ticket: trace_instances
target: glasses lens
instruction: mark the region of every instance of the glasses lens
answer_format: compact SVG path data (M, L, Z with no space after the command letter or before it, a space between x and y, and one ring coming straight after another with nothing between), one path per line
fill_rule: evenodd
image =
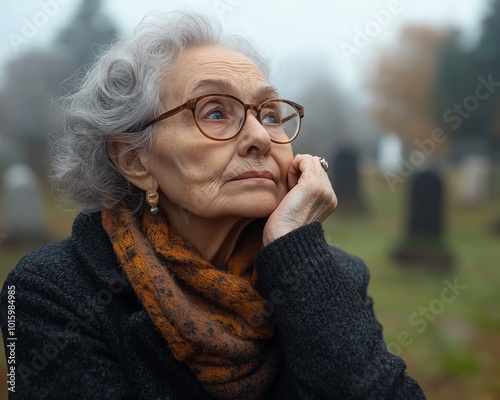
M245 114L245 110L243 105L233 98L221 96L207 96L200 100L196 103L195 116L197 124L204 134L214 139L229 139L236 135L239 131L243 122Z
M272 140L277 143L287 143L293 140L296 136L300 127L300 119L298 110L291 104L281 100L273 100L265 103L260 113L262 124L268 132Z

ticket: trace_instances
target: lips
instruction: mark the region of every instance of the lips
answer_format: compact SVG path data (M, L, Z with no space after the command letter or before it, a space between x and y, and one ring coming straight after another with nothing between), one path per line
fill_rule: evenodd
M274 182L274 177L272 173L268 171L248 171L232 179L235 180L256 179L266 179L273 180Z

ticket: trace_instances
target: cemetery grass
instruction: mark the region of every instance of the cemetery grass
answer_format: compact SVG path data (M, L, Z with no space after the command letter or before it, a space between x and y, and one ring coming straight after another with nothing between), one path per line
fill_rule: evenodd
M370 214L355 217L342 215L339 208L324 224L327 240L345 250L362 258L370 269L371 277L368 293L375 299L375 314L384 327L384 339L391 351L402 356L408 365L408 371L421 385L425 391L428 399L483 400L495 400L500 399L500 314L500 291L498 287L500 280L500 236L493 237L489 232L491 221L500 215L499 200L489 199L481 208L465 210L459 208L453 198L456 173L448 171L445 183L445 224L447 231L444 240L445 244L455 257L455 267L451 270L440 270L439 266L422 265L418 268L399 265L391 260L391 253L402 240L406 222L404 216L407 186L401 185L392 193L383 178L369 174L363 178L364 192L369 204ZM441 300L441 293L446 286L445 280L452 283L456 281L464 288L456 298L448 304Z
M451 171L446 182L446 225L448 229L445 242L456 257L456 265L453 270L441 271L437 266L417 269L398 265L391 260L390 254L402 237L405 221L403 214L407 186L401 185L392 193L383 178L372 174L363 174L363 190L370 209L366 216L343 216L339 209L324 224L326 238L330 243L362 258L370 269L371 279L368 291L375 301L375 313L384 327L384 339L392 351L402 356L408 365L408 371L423 387L428 399L443 400L452 398L458 400L500 400L500 362L500 291L498 287L500 280L499 252L500 238L491 236L488 231L490 222L500 211L492 199L479 209L463 211L458 208L451 197L455 174ZM63 211L64 206L55 206L51 195L47 193L44 198L46 215L54 239L65 237L70 233L74 213ZM466 288L451 303L443 303L445 308L434 308L435 313L427 314L425 330L422 323L415 325L410 318L416 314L420 322L425 318L420 315L421 308L433 309L439 302L446 280L453 283L455 279ZM0 280L2 284L10 270L31 247L10 249L0 244ZM0 400L7 399L5 354L2 346L0 362Z

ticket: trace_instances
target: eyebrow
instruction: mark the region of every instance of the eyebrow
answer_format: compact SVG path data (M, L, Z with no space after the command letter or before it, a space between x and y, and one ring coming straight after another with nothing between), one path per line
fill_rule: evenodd
M230 82L226 80L222 79L206 79L197 83L191 92L192 95L197 95L207 91L222 91L231 93L236 91L235 86ZM260 88L259 88L253 93L253 97L260 100L265 100L278 97L278 90L273 86L265 86Z

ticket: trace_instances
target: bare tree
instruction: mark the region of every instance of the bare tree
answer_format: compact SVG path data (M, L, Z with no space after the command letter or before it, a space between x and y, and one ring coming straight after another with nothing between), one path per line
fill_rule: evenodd
M414 147L416 140L428 138L436 127L440 126L435 119L435 81L441 47L446 34L443 30L421 26L413 26L405 28L401 33L397 45L382 52L371 77L369 82L373 95L373 103L372 108L373 114L384 131L397 133L409 147ZM444 151L446 146L438 146L437 151Z
M52 103L60 95L59 90L60 84L70 73L72 64L56 53L52 53L45 51L36 50L25 54L11 62L7 67L6 75L7 79L4 87L0 94L0 103L2 103L2 132L11 143L15 143L23 156L25 162L29 163L34 170L43 175L47 172L47 137L48 133L59 129L61 119Z
M8 142L13 143L21 155L19 161L27 162L39 175L42 179L46 178L49 168L48 142L47 135L62 131L62 118L55 104L58 98L72 90L75 77L93 62L99 46L108 44L117 36L117 30L109 18L101 12L101 0L83 0L82 4L72 20L60 33L50 49L42 48L31 51L14 60L7 66L5 74L6 78L4 87L0 89L0 120L1 124L0 133Z

